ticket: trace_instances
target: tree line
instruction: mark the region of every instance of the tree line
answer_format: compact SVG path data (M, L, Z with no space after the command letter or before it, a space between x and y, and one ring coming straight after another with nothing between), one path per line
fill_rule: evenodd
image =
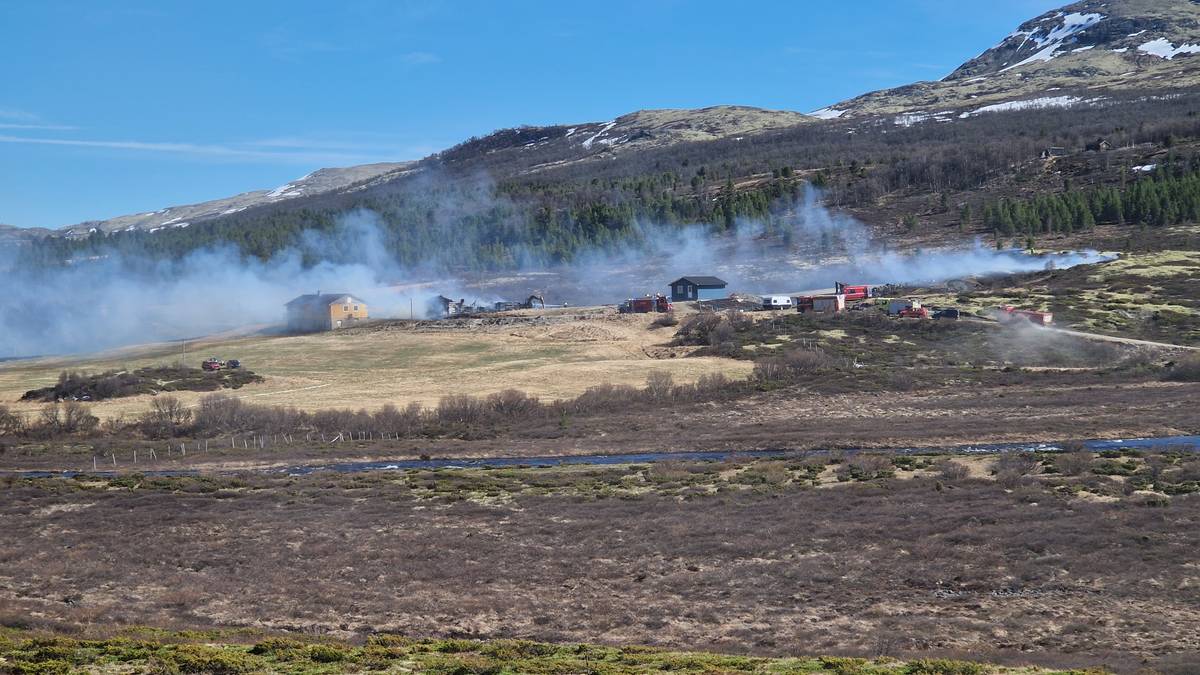
M1066 234L1089 229L1099 223L1120 225L1161 226L1200 221L1200 153L1185 159L1172 157L1150 170L1138 169L1142 174L1129 183L1127 179L1133 168L1123 172L1122 185L1081 189L1068 186L1062 192L1038 195L1028 199L1002 199L984 204L982 212L983 225L999 236L1052 234Z

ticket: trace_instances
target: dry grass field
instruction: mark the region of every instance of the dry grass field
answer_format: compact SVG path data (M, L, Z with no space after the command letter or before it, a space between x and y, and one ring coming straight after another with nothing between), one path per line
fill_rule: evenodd
M609 310L592 318L564 323L477 326L452 329L414 328L407 324L387 322L344 331L298 336L251 336L208 338L185 342L153 345L76 358L48 358L0 364L0 402L18 411L35 411L40 404L17 402L26 390L52 384L62 370L104 371L172 363L181 359L195 366L206 357L235 358L267 380L231 393L254 401L311 410L333 408L377 409L384 404L435 403L445 394L487 394L514 387L543 399L573 398L590 386L603 383L642 385L650 371L667 372L678 382L690 382L705 374L720 372L734 379L746 376L753 364L714 357L669 358L684 352L664 347L674 336L673 328L651 328L654 315L620 316ZM149 395L99 402L92 409L101 418L138 415L148 408ZM198 392L181 392L176 395L190 406L205 394Z

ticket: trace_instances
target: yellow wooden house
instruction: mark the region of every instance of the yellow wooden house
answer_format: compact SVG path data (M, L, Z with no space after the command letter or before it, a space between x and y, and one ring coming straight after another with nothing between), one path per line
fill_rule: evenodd
M345 293L319 293L302 295L286 303L287 319L287 327L290 332L311 332L331 330L350 326L368 319L368 308L366 303L354 295Z

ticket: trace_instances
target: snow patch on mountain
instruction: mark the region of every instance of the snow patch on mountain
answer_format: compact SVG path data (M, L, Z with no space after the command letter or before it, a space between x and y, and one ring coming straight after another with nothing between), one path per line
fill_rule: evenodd
M827 107L808 113L810 116L825 120L832 119L836 119L842 116L847 111L836 109L832 107Z
M606 133L614 127L617 123L615 120L605 123L599 131L586 139L580 145L586 149L590 149L593 143L602 137Z
M1186 44L1182 44L1177 48L1167 38L1158 38L1158 39L1147 42L1138 47L1138 51L1165 59L1170 60L1179 55L1186 54L1200 53L1200 45Z
M1049 61L1056 57L1065 45L1075 42L1077 34L1091 27L1105 18L1103 14L1074 12L1054 18L1062 21L1042 36L1043 26L1031 31L1019 31L1011 35L1008 39L1020 36L1025 36L1017 51L1025 47L1028 42L1033 41L1039 50L1018 63L1002 68L1000 73L1032 63Z
M1083 103L1091 103L1101 99L1082 99L1078 97L1067 95L1056 96L1005 102L983 106L974 110L961 113L959 117L963 119L984 113L1047 108L1068 108Z

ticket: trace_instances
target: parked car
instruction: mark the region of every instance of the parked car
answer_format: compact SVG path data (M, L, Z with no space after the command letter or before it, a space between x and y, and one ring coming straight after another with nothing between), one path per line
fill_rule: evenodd
M235 359L231 359L226 362L226 366L231 369L235 369L240 368L241 365L239 360Z
M943 308L935 311L933 315L933 319L956 320L960 319L960 311L956 308Z

